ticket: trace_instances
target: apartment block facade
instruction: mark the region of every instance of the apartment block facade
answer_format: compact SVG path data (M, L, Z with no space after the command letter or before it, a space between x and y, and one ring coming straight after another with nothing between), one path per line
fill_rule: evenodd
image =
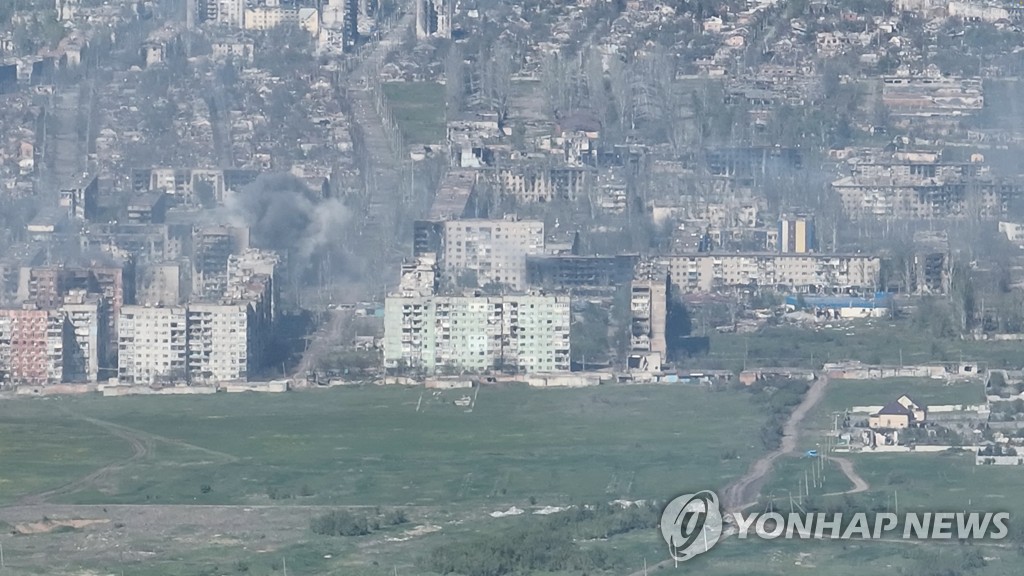
M569 297L541 295L473 296L426 296L412 295L387 297L385 305L384 361L387 368L409 367L431 373L443 370L484 372L494 370L512 370L522 373L565 371L570 370L570 337L571 315Z
M669 256L666 260L672 284L685 293L707 293L754 286L771 287L788 292L814 293L858 289L873 291L878 286L881 263L880 257L860 255L745 253L708 253Z
M65 315L57 310L48 310L27 306L21 309L0 309L0 373L5 381L18 384L41 385L59 383L65 380L65 346L71 337Z
M445 222L443 236L443 266L447 280L454 282L465 272L471 271L476 274L478 287L490 284L503 284L516 291L524 291L527 285L526 264L527 256L542 254L545 246L544 225L543 221L520 221L511 216L501 220L458 220Z
M663 360L667 357L666 327L667 323L668 301L670 284L667 269L645 261L639 265L631 286L631 319L630 350L634 353L658 353Z
M187 377L187 327L185 307L174 306L147 307L143 306L127 306L122 309L118 337L118 377L120 381L132 384L154 384L160 382L184 381Z

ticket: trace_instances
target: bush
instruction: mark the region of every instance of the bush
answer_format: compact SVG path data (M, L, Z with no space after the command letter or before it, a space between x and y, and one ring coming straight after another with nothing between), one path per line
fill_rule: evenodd
M541 519L531 518L511 529L501 533L442 545L434 549L424 561L426 570L443 574L456 573L468 576L502 576L515 573L604 570L608 568L608 558L603 550L588 549L584 552L577 544L578 541L609 537L637 530L656 528L660 514L654 503L643 506L631 506L624 508L603 504L581 506Z
M403 524L409 522L405 512L400 509L396 509L390 511L384 515L384 524L393 526Z
M380 528L380 522L375 518L369 519L365 516L358 516L342 509L341 511L334 511L313 518L310 523L310 528L315 534L329 536L360 536L367 535Z

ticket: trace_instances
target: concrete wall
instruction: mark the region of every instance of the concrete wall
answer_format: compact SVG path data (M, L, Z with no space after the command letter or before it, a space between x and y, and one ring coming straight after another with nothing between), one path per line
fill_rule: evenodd
M996 465L1000 466L1015 465L1024 465L1024 455L1018 456L984 456L976 455L975 465Z
M38 386L18 386L16 389L16 396L46 396L67 395L86 394L96 392L99 387L95 384L54 384L56 385Z
M139 395L200 395L215 394L218 388L211 386L187 386L163 388L151 388L143 386L104 386L102 392L104 397L115 397Z
M596 375L572 374L566 374L564 375L532 376L527 378L528 385L532 387L570 387L574 388L579 387L595 386L600 384L600 376Z
M948 446L918 445L912 450L907 446L879 446L873 449L867 448L860 450L852 450L848 448L837 448L833 450L836 452L855 452L859 454L899 453L934 453L943 452L952 449L977 452L978 447L958 447Z

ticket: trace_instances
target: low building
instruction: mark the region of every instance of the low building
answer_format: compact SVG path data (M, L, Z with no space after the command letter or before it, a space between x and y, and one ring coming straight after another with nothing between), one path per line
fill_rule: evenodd
M869 426L872 430L887 429L893 429L897 430L920 426L925 423L927 416L927 411L924 406L916 403L907 395L902 395L898 399L883 406L878 412L869 416Z

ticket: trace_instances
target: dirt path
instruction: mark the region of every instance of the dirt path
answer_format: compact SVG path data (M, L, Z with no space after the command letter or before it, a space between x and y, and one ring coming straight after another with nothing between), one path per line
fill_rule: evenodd
M854 494L865 492L870 489L870 484L866 481L856 472L853 464L850 460L840 457L828 456L828 459L838 464L841 471L850 481L855 486L849 490L825 494L824 496L832 496Z
M804 396L803 400L793 411L783 427L783 435L780 447L754 462L746 474L729 485L722 494L722 506L725 512L739 512L749 507L755 503L761 487L770 472L775 461L796 449L800 426L808 413L823 397L828 381L827 376L819 375ZM675 565L675 561L670 558L634 573L629 576L643 576ZM852 464L848 463L852 474ZM843 464L839 462L841 469Z
M823 397L828 381L826 376L820 375L809 388L802 401L791 414L783 428L783 435L780 447L764 456L755 462L744 476L740 478L727 487L722 496L722 505L725 510L733 512L740 511L752 505L756 500L761 486L770 472L775 461L796 449L800 425L808 413Z
M111 434L128 442L134 452L129 457L102 467L87 475L57 488L26 496L20 499L15 506L30 506L43 504L52 498L72 494L85 489L109 472L113 470L144 458L151 452L151 445L144 439L117 426L97 420L85 419L105 429Z
M56 488L25 496L18 501L16 506L34 506L43 504L56 497L69 495L82 491L95 483L109 473L120 468L148 457L152 453L154 442L161 442L199 451L229 462L238 461L237 457L177 440L156 435L113 423L72 413L68 410L63 411L70 417L78 418L105 430L112 435L128 442L132 450L131 456L104 466L83 477Z

